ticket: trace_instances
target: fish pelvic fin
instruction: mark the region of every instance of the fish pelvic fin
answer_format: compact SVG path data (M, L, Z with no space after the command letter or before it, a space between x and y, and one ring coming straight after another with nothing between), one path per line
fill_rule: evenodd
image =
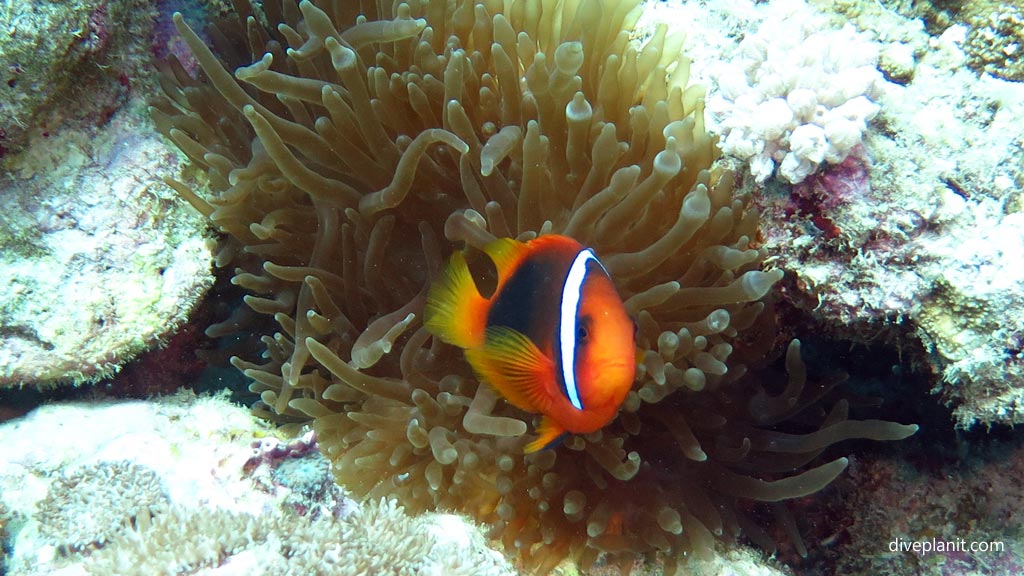
M445 342L464 349L475 348L483 345L489 301L480 295L462 252L457 251L452 254L448 264L438 279L433 282L428 292L424 313L424 325L433 334Z
M466 350L464 354L480 380L488 384L513 405L528 412L543 413L549 411L552 401L550 395L555 375L553 362L541 352L534 342L520 332L504 326L487 327L483 346Z
M524 453L531 453L546 449L553 448L563 440L569 434L555 420L548 416L543 416L537 430L539 436L524 448Z

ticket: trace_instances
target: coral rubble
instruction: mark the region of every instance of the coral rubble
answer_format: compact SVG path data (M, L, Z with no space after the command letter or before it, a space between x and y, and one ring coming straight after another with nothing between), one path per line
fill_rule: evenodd
M259 413L282 424L311 421L336 478L356 495L373 500L395 494L411 511L454 508L487 524L506 549L532 570L547 571L569 556L586 570L601 556L628 571L638 554L660 558L669 574L685 554L710 555L717 539L743 534L770 549L774 545L749 514L749 500L771 503L765 510L799 542L794 522L781 501L815 492L844 471L846 459L816 460L826 446L848 438L896 439L912 434L917 427L847 419L848 403L835 395L837 380L808 381L796 341L785 356L787 375L747 374L776 342L763 298L783 273L762 270L763 256L756 243L758 216L747 195L734 191L734 174L715 165L716 145L704 129L702 88L688 85L689 61L678 54L682 36L662 25L640 46L629 39L640 10L639 2L429 2L381 7L305 1L238 3L239 19L209 30L216 54L178 16L175 23L204 71L193 79L173 57L163 66L165 95L153 101L153 121L209 178L208 196L176 180L168 183L228 236L219 260L236 267L234 282L252 292L245 300L253 311L274 317L279 331L265 335L262 359L233 359L262 397ZM639 378L616 422L599 432L569 439L558 449L524 456L528 416L479 386L458 350L436 341L421 324L424 291L451 249L478 249L496 237L529 238L546 232L570 235L598 251L637 322Z

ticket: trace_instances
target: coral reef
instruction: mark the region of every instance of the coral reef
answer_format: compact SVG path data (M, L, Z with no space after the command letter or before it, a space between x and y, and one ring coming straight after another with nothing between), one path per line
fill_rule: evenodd
M7 176L0 184L0 274L9 279L0 286L0 388L28 383L37 388L51 387L57 383L94 381L115 371L129 359L152 347L182 325L213 281L203 222L176 202L165 187L152 181L152 174L178 169L179 157L169 153L157 137L145 132L137 108L119 111L101 128L68 128L3 161Z
M205 336L202 322L209 317L207 313L211 307L200 304L196 309L192 310L187 323L161 339L158 346L143 353L126 364L115 376L104 381L101 388L104 395L120 398L143 398L172 393L183 387L191 387L198 392L202 391L202 386L208 375L204 371L207 367L203 354L210 345L210 339ZM208 292L203 303L214 301L215 295ZM217 391L227 387L220 382Z
M992 5L972 7L967 16L971 25L964 44L964 50L967 55L967 64L975 70L1008 80L1020 82L1024 80L1024 10L1018 5L1008 2L999 2Z
M954 407L957 426L1021 422L1022 376L1019 341L1022 294L1020 278L1021 197L1024 169L1019 160L1024 149L1024 85L983 74L968 69L971 28L953 21L978 22L1007 9L1004 3L983 0L963 4L849 2L811 2L815 19L835 28L849 22L880 49L879 68L886 79L875 82L879 112L845 162L828 165L796 187L769 178L762 187L745 180L742 190L751 192L762 213L764 247L772 263L790 272L783 288L787 300L810 313L815 329L860 343L887 342L900 348L908 365L933 372L935 393ZM776 2L686 5L673 15L699 24L686 43L701 55L690 69L696 76L714 79L718 60L731 61L745 30L758 29L777 10ZM782 27L778 33L785 39L802 33ZM928 13L924 21L905 15Z
M148 62L154 3L137 0L74 1L57 3L7 2L0 7L0 22L9 33L0 38L0 69L4 74L0 111L0 274L11 280L0 287L0 388L23 386L49 390L57 384L93 382L110 375L134 357L164 342L182 325L212 282L203 222L177 205L153 175L180 169L181 157L166 152L142 113L140 94L152 92L154 75ZM138 395L157 387L136 382L132 391Z
M11 513L4 504L2 500L2 495L0 495L0 570L4 570L7 564L7 552L9 548L8 540L9 536L8 528L8 524L11 520Z
M833 515L843 519L837 531L838 543L823 553L823 562L832 572L852 575L884 575L919 574L923 576L966 576L980 574L1020 574L1024 569L1024 560L1019 551L1024 543L1024 511L1020 497L1024 472L1024 448L1019 440L998 434L986 438L977 436L955 448L956 441L947 436L930 448L923 447L915 451L919 457L897 460L876 455L852 461L849 478L863 488L834 504ZM897 540L903 544L947 542L962 547L926 552L899 549ZM985 548L971 550L971 543Z
M253 442L253 456L244 464L244 469L259 489L283 497L282 504L300 514L315 517L322 515L344 518L357 508L357 504L334 482L330 472L330 463L319 451L313 431L309 431L301 437L285 442L271 436Z
M278 508L258 515L232 513L220 510L169 508L142 520L108 546L89 557L84 563L86 573L98 576L113 574L128 576L194 574L246 573L255 576L346 575L387 574L402 576L441 574L455 576L512 576L515 572L495 554L481 553L482 537L467 530L460 520L448 520L442 514L411 518L393 501L369 502L343 519L327 516L310 519L282 513ZM477 538L475 545L456 539L460 532Z
M37 515L40 526L40 535L47 541L58 547L58 552L64 554L81 551L91 547L102 547L128 525L136 521L139 516L150 513L167 502L167 497L158 476L154 471L127 461L103 462L64 472L51 483L46 497L38 505Z
M860 201L869 195L871 190L869 172L870 164L863 156L863 149L857 154L849 155L843 162L830 166L821 172L792 187L785 208L785 216L796 221L809 221L825 240L833 240L840 237L843 231L833 219L844 208L851 203Z
M807 308L829 331L858 342L890 341L904 349L908 362L925 366L936 375L935 391L954 406L958 425L1022 422L1020 379L1024 374L1020 358L1021 285L1018 265L1024 253L1020 195L1024 172L1019 160L1024 140L1024 86L985 75L980 78L963 66L966 29L954 25L937 39L906 39L910 44L932 46L917 62L912 80L905 86L885 81L877 129L866 132L864 146L847 165L833 165L820 177L792 189L770 184L757 199L766 219L765 244L779 265L794 273L788 287L793 301ZM897 24L879 22L878 29L893 29Z
M7 1L0 9L0 28L9 31L0 38L0 157L25 149L31 138L44 138L68 119L81 119L94 116L105 119L120 106L129 93L131 80L144 66L143 59L130 57L138 53L137 39L147 37L150 13L149 4L140 0L74 0L69 2L45 3Z
M313 441L271 441L266 424L221 397L197 397L187 391L150 401L72 402L41 407L23 419L0 425L0 440L6 448L0 456L0 525L9 520L3 548L11 554L0 570L12 576L115 574L128 576L162 574L379 574L389 573L511 575L515 573L499 553L487 547L477 527L450 513L409 517L392 501L358 504L340 494ZM322 492L302 494L303 509L295 506L299 478L307 485L332 487ZM288 462L313 462L295 475ZM292 448L276 450L271 445Z
M286 461L290 458L301 458L310 454L318 453L314 431L309 431L299 437L287 442L274 437L268 437L253 442L253 455L245 465L247 469L254 469L264 466L275 467L279 462Z
M630 29L639 16L639 2L542 4L526 2L429 2L363 9L306 1L239 5L239 19L209 30L217 55L178 17L175 21L204 73L194 80L173 57L163 66L165 96L153 101L153 122L209 176L210 196L178 181L168 183L229 236L219 260L237 266L234 282L248 289L247 305L279 323L260 360L233 359L263 398L257 412L283 424L311 421L339 482L363 499L395 494L411 510L458 509L488 524L507 550L531 569L545 572L569 556L586 570L602 555L628 572L638 553L661 560L670 575L683 555L711 556L716 537L746 536L771 549L773 543L749 514L751 500L774 503L766 511L799 543L794 521L780 501L815 492L842 472L847 459L815 460L827 446L847 438L900 439L917 427L847 419L848 403L835 395L836 378L809 383L796 341L785 356L786 375L745 376L776 342L762 298L783 273L761 270L763 254L755 247L758 217L747 195L734 192L734 174L713 165L716 145L703 128L702 88L688 85L689 61L677 53L682 36L658 25L645 44L630 43ZM528 238L548 232L570 235L596 248L638 323L640 378L617 421L600 432L568 439L560 449L524 456L528 417L478 384L457 350L436 341L420 324L424 290L454 247L479 248L497 236Z
M781 179L791 183L800 183L824 163L838 164L860 143L869 121L877 114L882 74L877 70L880 46L850 25L833 30L825 17L808 8L802 0L788 2L780 0L772 3L772 10L753 33L747 34L739 44L736 56L725 62L717 63L711 75L713 83L708 103L711 130L720 134L723 152L747 161L757 182L763 182L776 172Z

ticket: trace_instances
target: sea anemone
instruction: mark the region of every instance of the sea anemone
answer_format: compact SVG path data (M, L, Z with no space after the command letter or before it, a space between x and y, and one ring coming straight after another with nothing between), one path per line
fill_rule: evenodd
M816 492L843 471L847 460L814 461L826 446L847 438L901 439L917 428L876 421L849 421L843 399L820 411L834 384L807 385L798 341L790 345L785 364L789 374L780 393L770 396L746 369L774 344L774 331L762 300L783 272L761 270L763 255L756 245L758 218L748 196L734 191L735 175L714 165L716 145L703 128L703 89L688 85L688 59L679 55L681 38L659 25L641 45L630 36L640 10L639 0L538 2L507 0L356 3L272 0L256 11L247 1L236 2L241 23L222 23L207 31L216 53L177 16L174 21L204 73L194 80L173 57L163 65L163 96L152 103L153 121L208 176L209 195L174 180L169 183L228 236L218 260L237 267L233 282L252 292L244 300L253 311L274 317L278 331L265 335L262 360L232 358L262 398L255 411L282 423L312 422L336 479L362 498L396 495L409 510L459 510L490 526L495 537L527 567L543 573L570 556L585 570L602 554L628 571L638 554L661 557L669 574L685 553L710 554L716 537L733 538L742 531L757 542L773 545L737 500L776 502ZM550 232L572 236L598 252L637 323L638 378L617 419L599 432L570 438L557 449L523 455L531 417L478 383L459 350L434 338L421 324L426 290L452 249L478 249L497 237L529 238ZM776 517L791 526L783 505L772 505Z

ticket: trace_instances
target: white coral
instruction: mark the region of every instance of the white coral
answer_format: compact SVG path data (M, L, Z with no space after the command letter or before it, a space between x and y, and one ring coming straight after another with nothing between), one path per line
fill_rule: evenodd
M880 109L874 101L880 95L882 76L877 67L880 46L850 25L837 29L830 28L825 18L811 9L801 0L776 0L770 4L770 12L754 33L745 36L732 60L718 65L712 75L712 88L707 101L711 127L721 135L720 143L724 153L747 160L756 179L761 183L777 171L779 177L791 183L799 182L818 169L823 162L840 163L861 140L868 123Z

